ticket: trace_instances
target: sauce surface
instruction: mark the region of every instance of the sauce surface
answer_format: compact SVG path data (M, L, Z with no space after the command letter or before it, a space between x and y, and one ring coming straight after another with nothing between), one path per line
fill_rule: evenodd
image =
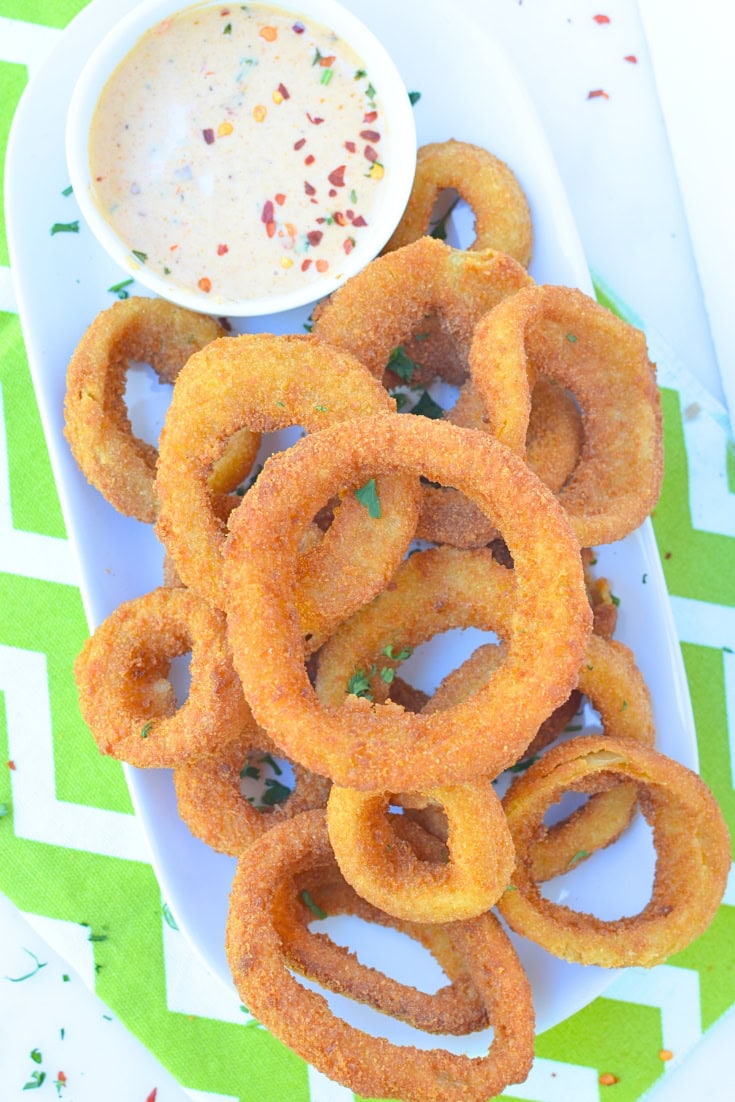
M326 273L335 276L370 221L384 178L385 131L379 99L360 57L332 31L315 22L266 5L223 5L188 8L151 28L111 75L97 104L90 133L89 152L93 197L99 209L140 262L180 285L235 299L294 290Z

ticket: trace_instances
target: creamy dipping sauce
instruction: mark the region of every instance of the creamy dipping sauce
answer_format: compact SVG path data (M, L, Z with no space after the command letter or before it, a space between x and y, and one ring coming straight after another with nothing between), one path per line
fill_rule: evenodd
M89 153L94 202L140 263L182 286L234 299L291 291L326 274L335 276L371 220L385 175L385 129L379 97L359 56L329 28L267 5L218 5L185 9L148 30L114 72L96 105L90 134Z

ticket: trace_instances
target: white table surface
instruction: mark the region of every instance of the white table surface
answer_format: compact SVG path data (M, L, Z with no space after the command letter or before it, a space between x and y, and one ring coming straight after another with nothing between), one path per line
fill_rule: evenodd
M638 8L634 0L603 0L599 5L582 0L452 0L483 21L520 71L546 130L571 201L591 269L611 287L675 353L676 357L720 401L724 398L693 250ZM89 991L91 959L62 960L49 945L58 933L48 919L30 926L11 904L0 895L0 978L28 972L31 952L46 965L29 984L0 981L0 1100L61 1097L69 1102L145 1102L156 1087L156 1102L212 1102L225 1096L184 1091ZM735 1015L729 1014L679 1067L673 1068L646 1097L652 1102L686 1102L699 1097L721 1102L732 1097L730 1064L735 1042ZM39 1066L29 1058L31 1050L40 1049L48 1079L37 1096L20 1089ZM0 306L12 308L12 288L0 278ZM57 1092L52 1083L61 1069L68 1085ZM588 92L601 87L609 96L588 99ZM606 25L593 21L600 12L610 17ZM49 49L56 43L56 33L48 33ZM705 114L709 105L703 101L698 108Z

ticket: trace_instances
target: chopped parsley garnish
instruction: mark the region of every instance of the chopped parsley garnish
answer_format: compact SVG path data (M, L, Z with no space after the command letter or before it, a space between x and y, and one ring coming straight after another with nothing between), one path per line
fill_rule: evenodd
M286 801L291 794L292 789L273 778L267 778L265 782L266 789L262 796L261 801L264 806L268 807L277 805Z
M307 890L303 890L300 894L300 896L305 905L312 911L317 918L324 919L328 917L326 912L322 908L317 905L310 894Z
M35 964L33 970L19 977L4 977L10 982L21 982L34 976L42 968L46 966L48 962L40 962L38 957L31 951L24 947L23 946L23 951L29 955L33 960Z
M7 804L3 803L0 806L0 818L6 817L9 813L9 808Z
M374 100L376 95L376 91L372 83L369 83L366 89L366 95L370 100Z
M412 647L403 647L398 653L394 653L394 648L392 644L390 644L383 648L382 653L387 657L392 660L399 662L403 661L410 657L413 652Z
M46 1078L46 1073L42 1071L32 1071L30 1080L22 1087L22 1091L36 1089L41 1087Z
M73 189L72 185L69 185L63 189L62 188L61 195L67 197L73 193Z
M132 255L141 263L145 263L148 258L146 253L138 250L132 250Z
M620 598L619 598L613 594L611 594L611 598L612 602L616 607L620 605Z
M443 241L447 238L447 221L449 217L459 201L459 196L450 206L443 216L439 219L430 230L430 236Z
M407 355L403 345L399 345L391 351L387 366L392 371L404 382L410 382L416 369L419 365Z
M370 690L370 677L376 672L373 666L369 674L362 670L356 671L349 679L346 693L352 695L370 700L374 699Z
M320 81L321 85L328 85L332 78L334 71L333 69L325 69L322 73Z
M231 23L227 23L223 29L222 33L226 35L231 35L232 31L232 25Z
M354 491L355 496L362 506L368 509L369 516L373 519L379 519L382 515L380 504L377 492L376 481L373 477L363 486Z
M162 915L167 925L174 930L178 930L179 928L168 904L164 902L162 905Z
M589 856L589 852L583 849L578 851L574 855L570 860L567 867L570 869L580 861Z
M391 667L382 667L380 671L380 676L384 683L388 684L392 683L395 677L395 670Z
M424 391L419 400L412 408L409 413L424 416L431 419L438 419L442 418L444 412L441 406L437 404L427 391Z
M34 1048L29 1054L32 1061L37 1064L41 1064L43 1059L42 1054L38 1048Z
M125 289L134 282L132 278L129 278L109 287L107 292L117 294L118 298L122 300L129 298L129 292Z
M534 762L538 760L539 755L534 755L530 757L521 760L509 767L508 772L517 773L525 772Z
M68 223L55 222L50 229L50 233L52 236L60 233L79 233L79 227L80 225L78 219Z
M141 738L146 739L149 735L153 725L152 721L148 721L141 730Z
M268 753L262 755L261 761L269 765L277 776L282 776L283 771L277 760Z
M259 779L260 775L260 771L257 766L246 764L240 772L240 778L246 778Z
M575 343L578 339L576 335L572 333L567 333L566 335L566 339L571 343Z
M408 404L408 397L400 391L391 391L390 394L394 398L396 405L396 411L399 412Z
M362 69L355 70L354 79L358 80L367 76L366 70Z
M421 93L417 91L409 91L408 95L410 102L412 106L416 104L421 98Z

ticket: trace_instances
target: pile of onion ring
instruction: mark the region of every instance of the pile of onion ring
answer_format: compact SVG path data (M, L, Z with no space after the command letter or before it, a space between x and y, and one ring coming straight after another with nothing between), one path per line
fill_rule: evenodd
M179 812L195 836L238 859L226 932L227 957L242 1000L266 1027L324 1073L363 1095L400 1097L405 1102L480 1102L527 1076L533 1057L534 1013L528 979L492 908L518 933L564 959L607 966L656 964L703 932L722 898L729 868L729 841L721 813L700 778L656 750L650 696L632 652L614 638L617 611L606 579L593 576L590 545L618 539L638 526L656 502L662 475L660 402L642 335L576 290L537 286L525 270L532 246L527 204L509 168L475 146L450 141L421 150L415 193L387 251L317 309L311 336L228 335L215 323L157 301L132 299L102 314L84 334L68 368L67 438L87 478L118 509L152 525L167 554L162 586L119 607L93 632L74 665L82 713L101 751L140 767L173 767ZM538 887L615 843L640 810L652 827L658 862L650 902L635 916L608 922L550 902ZM447 984L431 996L366 966L312 924L319 917L346 913L401 931L429 949L447 976ZM404 1048L351 1027L292 977L294 972L428 1033L464 1035L493 1026L494 1040L481 1059L454 1055L446 1047ZM147 360L174 389L158 451L134 438L124 406L126 361ZM429 696L412 686L401 668L415 650L470 627L492 635ZM477 241L465 252L425 234L434 200L443 188L454 188L476 211ZM399 415L398 400L436 378L462 387L453 410ZM253 468L261 435L296 424L309 434ZM551 827L544 821L547 809L571 789L588 799ZM171 664L191 651L188 694L172 688ZM595 732L571 738L581 706L596 713Z

